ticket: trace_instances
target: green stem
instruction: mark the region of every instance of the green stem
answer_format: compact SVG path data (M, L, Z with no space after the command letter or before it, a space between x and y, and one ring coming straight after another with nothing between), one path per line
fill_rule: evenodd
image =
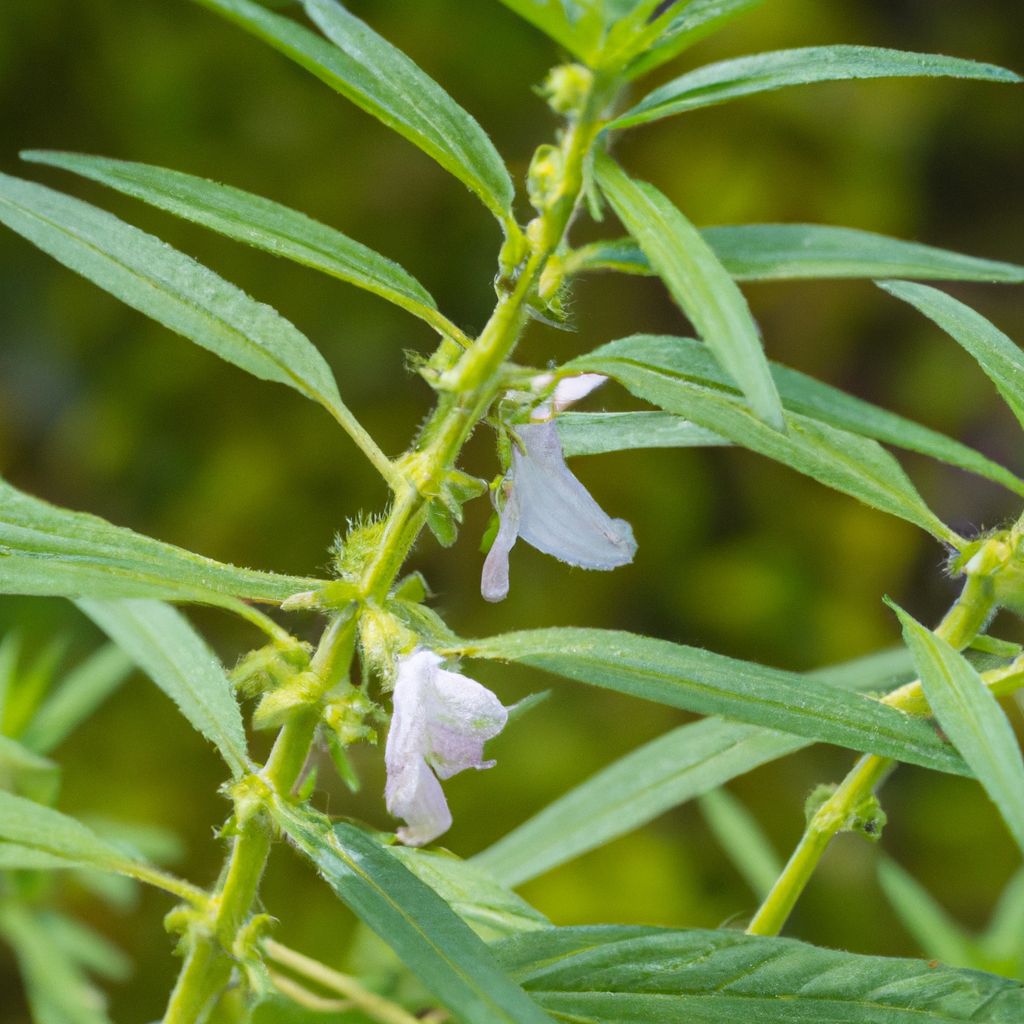
M562 140L565 172L559 200L534 221L533 247L510 291L501 297L483 331L443 376L437 406L420 435L419 443L407 458L392 463L346 409L327 406L389 483L394 495L377 552L364 568L358 590L365 600L382 600L394 584L426 522L428 504L500 390L502 368L518 342L528 318L528 310L549 257L560 247L579 202L586 160L600 128L600 116L614 81L597 80L580 116L570 124ZM233 963L229 954L235 935L251 911L270 850L271 830L262 812L246 823L234 839L220 887L213 897L217 915L202 935L195 934L165 1014L164 1024L199 1024L230 979ZM287 797L299 779L319 724L319 709L313 705L292 715L281 730L261 776L272 791ZM325 631L310 669L321 678L324 694L348 672L354 649L357 618L338 616Z
M845 828L852 815L877 789L896 766L894 759L864 754L837 789L814 813L787 864L748 926L747 934L764 935L779 934L834 837ZM991 582L983 577L968 576L960 596L934 632L959 650L965 648L984 627L995 605ZM883 702L905 711L927 713L929 708L917 681L896 691ZM1008 674L1004 670L998 681L1003 685L1019 674L1020 668Z

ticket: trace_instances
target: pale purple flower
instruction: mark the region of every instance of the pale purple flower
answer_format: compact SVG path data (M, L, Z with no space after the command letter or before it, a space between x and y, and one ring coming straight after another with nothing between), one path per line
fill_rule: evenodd
M496 762L483 760L483 743L499 733L507 722L508 712L492 692L468 677L443 669L441 657L429 650L420 648L399 659L393 698L393 715L385 749L386 781L385 798L388 811L407 823L396 831L400 841L414 847L429 843L450 828L452 819L439 779L447 779L468 768L486 769Z
M483 567L481 582L482 597L491 602L503 600L509 591L509 554L518 537L544 553L550 554L568 564L590 569L609 570L631 562L637 548L629 522L608 517L565 463L555 421L549 420L515 426L510 469L503 484L505 499L499 513L499 529Z

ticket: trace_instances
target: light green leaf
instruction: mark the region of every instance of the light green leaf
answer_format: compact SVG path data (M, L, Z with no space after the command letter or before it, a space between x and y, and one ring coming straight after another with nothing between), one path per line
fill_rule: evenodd
M631 449L674 447L702 447L728 445L729 441L711 431L671 414L654 412L620 413L564 413L557 418L557 425L565 456L592 455Z
M272 13L248 0L197 0L202 4L243 28L299 64L343 96L416 145L473 191L509 231L515 228L511 211L514 189L506 167L479 124L411 60L334 0L306 0L304 7L331 42L327 42L290 19Z
M552 926L542 914L479 866L445 851L423 850L398 845L385 848L391 855L397 857L405 867L442 897L455 913L487 943L519 932Z
M1019 846L1024 852L1024 759L1012 728L995 697L991 694L972 665L944 639L924 627L901 609L893 605L901 622L906 642L914 657L928 702L943 730L963 756L1000 812Z
M878 876L881 887L900 920L926 957L939 960L950 965L964 967L976 965L978 956L972 939L964 930L918 881L893 860L883 857L878 862Z
M942 434L850 395L804 374L776 363L770 363L770 371L786 410L868 438L920 453L985 477L1018 494L1024 494L1024 480L972 449ZM732 381L721 369L704 346L692 339L653 335L636 335L607 344L576 363L587 363L591 360L620 359L705 385L736 390Z
M21 742L4 735L0 735L0 790L6 789L42 803L50 803L55 799L60 783L60 766L35 752Z
M599 4L589 0L500 0L504 5L537 28L572 54L585 62L593 61L599 49L604 27L604 20Z
M229 605L231 597L279 603L292 594L322 587L323 581L236 568L110 524L97 516L66 510L32 497L0 480L0 593L56 596L143 597Z
M468 1024L551 1024L549 1018L498 968L489 949L436 892L413 875L403 864L363 831L343 822L334 825L314 811L277 801L272 808L273 817L295 845L315 866L341 900L391 947L415 976L453 1013Z
M206 268L156 238L95 207L42 186L0 174L0 221L70 268L144 314L260 378L286 384L323 405L337 417L344 409L331 371L321 355L299 331L272 308L254 300Z
M251 193L177 171L139 163L71 153L43 151L21 152L22 159L74 172L233 239L322 272L383 297L444 331L448 321L437 312L436 303L424 287L398 264L336 230L287 207Z
M987 319L967 305L932 287L905 282L878 282L884 290L914 306L946 332L972 356L993 382L1006 403L1024 426L1024 355L1014 342Z
M120 873L131 861L120 850L104 841L84 824L51 808L15 795L0 791L0 840L42 855L43 859L52 858L66 862L70 866L88 866Z
M1024 989L1019 982L989 974L934 965L924 961L876 957L818 948L790 939L744 935L738 931L683 931L631 926L594 926L551 929L514 936L495 947L499 959L539 1002L560 1019L578 1024L677 1024L734 1024L738 1021L755 1021L759 1024L819 1024L845 1022L860 1024L917 1024L924 1023L1018 1024L1024 1013Z
M22 742L31 749L43 754L49 753L81 722L90 716L126 679L132 667L132 661L118 648L111 643L97 651L68 675L61 685L40 707L20 737Z
M1024 976L1024 867L1020 867L1010 879L1000 897L987 929L981 939L981 946L986 956L993 960L1011 964L1019 972L1018 977Z
M55 912L40 912L37 917L38 922L49 938L54 947L73 963L99 977L113 981L124 981L132 974L132 961L124 952L99 933L70 917Z
M249 761L241 713L231 684L221 665L205 642L182 615L173 608L156 601L140 600L101 601L88 599L75 602L176 704L192 725L215 745L237 778L249 769Z
M632 180L610 158L602 157L595 162L596 179L614 209L688 318L692 321L721 365L746 395L755 414L772 428L783 429L782 409L755 324L744 297L697 230L665 196L649 184Z
M893 278L982 281L1001 283L1024 283L1024 266L965 255L934 247L857 229L810 224L751 224L701 228L701 234L735 281L767 281L800 279ZM632 239L597 241L572 252L567 259L570 272L608 270L642 275L653 274L650 263Z
M649 122L682 112L784 87L839 80L897 77L952 77L1009 83L1022 81L1019 76L1006 69L965 59L863 46L838 45L777 51L722 61L689 72L652 91L637 104L611 122L610 128L619 129Z
M782 864L756 819L742 803L723 787L709 791L698 798L699 807L711 830L733 864L757 897L763 900L771 890L782 869Z
M738 444L787 465L825 485L854 497L871 506L913 523L944 542L959 548L964 542L933 514L895 459L876 442L796 413L785 413L786 433L774 430L755 417L741 398L719 389L702 387L629 357L631 338L617 344L614 357L595 354L573 361L570 368L603 373L619 382L636 396L717 433ZM641 352L647 344L641 335L636 348Z
M516 886L649 822L666 811L769 762L810 746L809 740L753 726L710 718L678 727L618 759L562 796L472 859L505 885ZM822 683L851 690L885 690L907 680L912 662L908 651L899 649L808 674Z
M965 763L924 723L871 699L820 682L810 686L806 677L740 661L704 650L620 631L578 628L553 628L510 633L482 640L462 642L457 649L459 655L524 664L565 677L700 714L721 716L771 729L958 774L971 774Z
M9 870L49 870L66 869L76 867L75 862L35 849L18 844L0 840L0 871Z
M54 943L52 936L36 913L13 902L6 902L0 909L0 934L13 948L25 985L26 993L34 1020L40 1024L110 1024L104 995L89 982L88 978L69 956Z
M627 73L631 78L635 78L670 60L734 18L747 12L760 5L764 0L684 0L664 14L663 30L658 38L645 53L640 54L629 67Z

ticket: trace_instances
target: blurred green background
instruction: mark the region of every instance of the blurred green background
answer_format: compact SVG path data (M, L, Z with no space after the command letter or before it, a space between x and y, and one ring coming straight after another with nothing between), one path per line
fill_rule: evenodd
M187 0L5 0L0 6L0 169L68 189L159 235L283 312L318 344L334 368L343 396L388 452L400 452L431 404L427 387L404 371L406 351L430 352L433 334L401 311L339 283L242 247L58 172L18 164L19 148L63 148L171 166L264 194L328 222L407 266L466 330L479 329L490 310L498 231L479 203L428 159L285 59ZM331 539L359 509L380 509L385 491L356 450L319 409L286 389L255 380L129 310L8 232L0 232L0 472L23 490L229 562L303 574L322 571ZM520 544L512 558L512 597L495 608L478 597L479 539L489 511L478 501L451 552L424 538L414 556L452 627L467 636L556 623L626 628L800 671L895 644L898 640L883 592L926 621L936 620L955 591L942 572L943 553L927 536L746 452L648 451L578 461L575 469L605 507L632 522L641 547L634 565L609 575L572 570ZM849 224L995 258L1024 261L1024 108L1019 90L976 83L928 81L825 85L752 99L636 130L618 150L627 167L657 183L700 224L779 220ZM984 377L955 344L866 282L756 285L746 288L772 356L971 443L1020 472L1019 432ZM137 676L57 753L65 769L62 810L164 825L181 835L187 852L176 869L202 885L213 881L223 851L212 830L227 814L218 759L149 682ZM684 715L584 687L488 666L477 673L508 702L553 684L554 696L492 744L499 767L446 785L456 822L444 843L463 856L475 852L600 766L685 719ZM482 121L521 182L532 148L550 137L555 122L532 90L558 56L545 39L493 0L353 0L349 6L409 53ZM525 887L523 894L558 923L613 921L713 927L753 911L756 901L723 857L695 807L686 807ZM1024 69L1020 0L773 0L660 72L759 50L839 41L945 52ZM1009 838L979 790L964 782L903 768L884 790L890 822L881 846L918 876L962 921L981 925L1016 862ZM877 850L851 836L836 842L792 920L789 934L862 952L917 954L874 881ZM685 323L655 282L606 277L584 281L574 293L575 333L532 327L520 355L539 366L636 330L686 333ZM157 1018L177 966L160 922L169 900L146 892L133 912L115 913L71 885L61 898L135 956L135 976L112 990L112 1014L126 1024ZM282 848L268 875L264 901L283 941L341 964L353 922L316 878ZM821 747L742 778L731 788L752 808L781 852L796 841L809 788L844 773L850 755ZM981 481L914 457L906 463L927 501L961 532L998 524L1019 511L1014 499ZM31 650L66 635L69 665L99 644L98 634L64 602L3 600L0 627L23 630ZM323 771L320 806L385 827L381 749L354 752L366 785L353 799ZM952 289L1018 339L1024 338L1021 292L973 284ZM194 613L228 665L259 638L221 613ZM0 949L0 1022L25 1020L12 963ZM467 451L465 467L489 478L497 471L491 440L482 430ZM591 408L622 402L608 389ZM304 617L297 628L311 638L317 622Z

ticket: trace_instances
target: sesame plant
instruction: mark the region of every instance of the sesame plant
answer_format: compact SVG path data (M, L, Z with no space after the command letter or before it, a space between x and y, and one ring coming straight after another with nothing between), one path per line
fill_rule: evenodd
M1024 653L986 631L997 609L1024 610L1024 517L986 534L962 536L931 511L889 449L912 451L985 478L1021 500L1024 479L962 443L770 360L738 281L865 277L933 323L935 342L962 345L1024 426L1024 356L986 317L922 279L1024 283L1024 268L845 227L759 223L701 230L654 185L637 179L616 157L616 139L649 123L757 93L826 81L919 75L1018 83L1014 72L962 58L839 44L758 54L687 67L688 47L758 4L751 0L502 0L537 29L557 62L539 88L557 125L517 184L480 124L398 49L335 0L266 5L247 0L198 1L307 72L422 150L462 183L496 221L493 311L479 334L462 330L407 271L369 247L278 202L172 169L64 152L25 152L25 160L71 172L234 239L371 292L434 328L437 350L411 362L406 387L432 390L434 407L403 453L387 454L350 410L324 356L290 321L184 254L99 208L28 180L0 175L0 222L118 299L253 376L286 385L322 407L390 488L385 509L349 509L324 579L237 568L0 484L0 591L71 599L113 641L51 689L56 664L25 664L10 640L0 652L0 938L15 951L34 1019L42 1024L100 1024L108 1019L92 974L117 976L120 955L65 914L50 880L66 871L129 878L167 893L168 954L181 958L164 1024L264 1019L400 1022L692 1022L957 1021L1020 1024L1024 1007L1024 875L1011 882L985 934L970 937L894 861L883 864L883 887L931 960L892 959L819 948L779 934L834 836L851 831L877 842L885 824L878 788L903 763L972 779L1024 851L1024 760L1001 701L1024 687ZM464 639L442 620L416 567L416 545L453 545L468 501L490 502L494 512L480 558L480 599L495 602L532 581L516 574L517 540L582 570L611 571L630 562L644 538L593 499L565 459L652 446L743 446L932 535L961 593L934 629L892 604L906 647L800 676L661 639L581 625ZM65 735L115 690L133 664L149 676L224 759L223 867L216 879L182 880L162 867L160 835L122 832L62 814L52 752ZM490 768L484 744L523 715L472 678L476 661L506 662L701 715L611 764L468 861L434 847L453 823L442 783L464 770ZM524 882L696 798L728 851L764 898L753 916L717 930L555 925L513 891ZM679 308L679 337L636 334L594 348L576 334L577 355L559 366L516 363L516 346L534 320L571 327L573 281L596 272L657 276ZM287 843L305 857L331 894L391 951L393 972L360 977L275 940L275 921L297 910L261 902L263 871ZM723 784L817 742L851 751L850 774L811 793L803 836L782 869L773 872L757 826ZM343 780L353 782L348 748L380 739L392 834L317 807L312 753L325 747ZM252 646L229 671L180 609L215 605L251 626ZM479 477L461 466L461 451L474 431L493 437L492 465ZM576 412L573 404L618 390L636 400L634 411ZM276 737L263 764L250 752L245 719ZM644 77L672 61L681 68L655 88Z

